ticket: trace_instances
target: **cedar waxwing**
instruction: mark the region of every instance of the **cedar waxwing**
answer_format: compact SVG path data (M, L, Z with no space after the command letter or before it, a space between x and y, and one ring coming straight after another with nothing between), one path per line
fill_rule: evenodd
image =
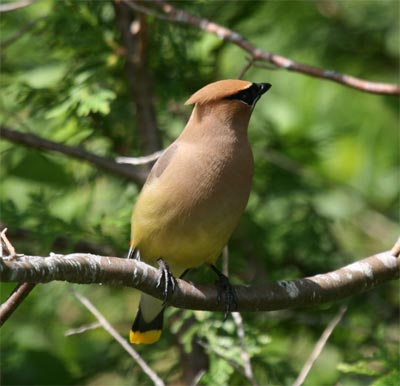
M248 123L254 107L259 98L272 86L267 83L253 83L241 80L222 80L208 85L196 92L186 101L185 105L195 105L187 125L181 134L165 151L154 165L138 198L132 215L131 226L131 250L144 261L152 265L158 264L161 270L159 284L164 281L165 297L167 297L170 287L174 288L175 280L172 275L179 277L190 268L209 263L221 279L228 279L213 266L236 226L247 204L251 188L253 172L253 157L247 134ZM130 333L130 342L150 344L156 342L161 334L165 302L142 292L139 308ZM235 294L227 294L227 302L236 302ZM229 303L226 311L230 310Z

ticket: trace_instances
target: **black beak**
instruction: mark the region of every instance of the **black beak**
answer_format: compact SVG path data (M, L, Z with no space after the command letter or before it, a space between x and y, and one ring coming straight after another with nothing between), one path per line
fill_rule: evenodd
M253 108L257 102L263 94L267 92L272 86L271 84L267 83L253 83L252 86L254 89L254 99L252 103Z
M260 96L267 92L272 86L270 83L256 83L254 84L258 87L258 91L259 95Z

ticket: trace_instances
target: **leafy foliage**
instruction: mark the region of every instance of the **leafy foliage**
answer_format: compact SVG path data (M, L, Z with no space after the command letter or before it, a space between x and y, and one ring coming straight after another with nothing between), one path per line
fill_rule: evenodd
M371 95L322 80L283 71L276 71L252 66L245 75L246 80L271 82L274 88L257 104L249 130L256 165L252 195L246 212L230 243L230 271L234 282L253 283L317 274L392 246L399 230L399 104L395 97ZM33 27L2 49L0 124L109 157L140 154L141 144L132 93L125 71L126 61L113 1L58 1L44 0L1 16L2 43L33 21ZM1 224L9 228L8 234L18 252L37 254L95 251L123 256L128 248L130 212L139 188L65 156L45 153L1 141ZM299 61L373 80L399 82L399 3L395 1L372 1L356 2L319 1L315 2L176 2L176 6L233 29L261 48ZM149 384L149 380L101 328L65 338L65 330L93 322L93 318L70 295L67 284L55 283L37 287L1 331L2 384L132 384ZM148 65L152 78L158 124L166 145L178 135L191 111L181 106L188 96L202 85L217 79L237 77L247 60L241 50L197 29L148 16L146 20L148 39ZM393 283L346 301L349 310L315 364L305 384L395 385L399 378L398 283ZM189 356L198 340L204 344L210 367L199 383L205 385L240 385L249 383L235 366L241 367L240 346L233 320L222 322L221 315L168 309L165 333L156 348L138 347L140 354L167 383L182 382L184 356ZM246 342L258 384L292 384L322 331L336 312L338 303L309 309L244 314ZM82 289L124 336L128 333L134 310L132 290L91 286ZM209 275L200 269L189 279L210 281ZM1 283L2 300L12 291L13 285ZM190 366L200 359L191 359Z

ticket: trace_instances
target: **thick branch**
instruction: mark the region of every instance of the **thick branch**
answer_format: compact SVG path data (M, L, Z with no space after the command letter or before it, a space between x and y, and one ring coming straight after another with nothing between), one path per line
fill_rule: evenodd
M2 127L0 129L1 137L10 141L27 146L31 148L61 153L90 163L98 168L116 175L121 176L139 185L144 183L147 173L134 167L118 163L113 160L93 154L81 148L64 145L60 143L54 142L29 133L25 133Z
M239 301L238 311L268 311L303 306L310 306L342 299L374 288L391 280L399 278L399 259L387 251L356 262L332 272L301 279L250 286L235 286ZM46 258L34 256L23 256L16 259L0 259L0 281L9 282L26 282L43 283L58 280L84 284L95 283L101 283L111 285L133 287L161 299L163 298L161 290L156 287L158 276L158 270L144 263L134 260L78 253L64 256L53 254ZM225 305L217 303L217 292L214 285L192 285L178 278L178 285L170 300L170 304L178 308L218 311L223 311Z
M153 0L146 3L159 7L167 16L167 20L175 22L188 24L215 35L222 40L231 42L250 54L252 62L259 61L267 62L274 65L278 68L332 81L339 83L346 86L366 92L378 94L383 94L400 95L400 85L393 84L373 82L358 78L345 74L296 62L288 58L262 50L253 45L236 32L213 22L195 16L181 9L175 8L170 4L162 0ZM144 7L140 6L139 2L135 0L124 0L140 12L147 13L165 20L165 15L158 15Z

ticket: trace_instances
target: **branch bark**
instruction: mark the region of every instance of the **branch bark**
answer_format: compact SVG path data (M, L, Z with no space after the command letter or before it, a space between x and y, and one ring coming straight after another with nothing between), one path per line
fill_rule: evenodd
M45 150L53 152L57 152L78 159L85 161L95 166L100 169L115 175L121 176L139 185L139 186L143 185L147 175L147 171L130 166L118 163L113 160L93 154L81 148L69 146L65 145L42 138L33 134L21 132L7 128L1 127L0 129L1 137L15 143L41 150Z
M374 288L391 280L399 278L400 274L399 259L393 256L391 252L387 251L369 257L346 266L332 272L300 279L250 286L235 286L238 296L239 302L237 311L267 311L297 307L310 306L339 300ZM44 283L57 280L83 284L100 283L116 286L123 286L136 288L162 300L163 296L161 289L156 287L158 276L158 270L142 262L114 257L101 256L79 253L64 256L53 254L48 257L28 256L24 255L15 259L0 259L0 281L9 282L17 282ZM180 308L215 311L224 311L224 304L219 304L217 300L217 291L214 285L192 285L183 280L177 279L177 286L169 301L170 305Z
M250 54L250 59L252 63L259 61L273 64L277 68L300 73L314 77L332 81L361 91L377 94L400 95L400 86L396 84L373 82L358 78L345 74L296 62L288 58L266 51L260 49L252 44L235 31L217 24L208 20L197 17L162 0L158 0L146 1L147 4L157 6L164 14L158 15L151 9L141 6L137 0L123 0L140 12L147 13L162 19L178 23L182 23L191 25L206 32L216 35L220 39L234 44Z

